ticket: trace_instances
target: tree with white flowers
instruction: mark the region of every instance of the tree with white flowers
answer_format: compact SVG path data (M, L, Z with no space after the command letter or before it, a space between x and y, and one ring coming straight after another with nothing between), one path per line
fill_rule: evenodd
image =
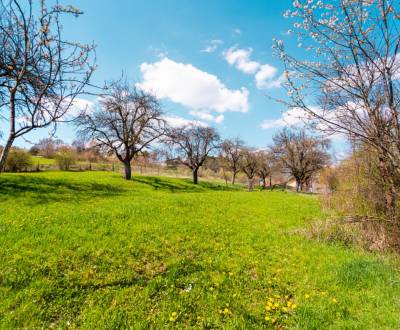
M331 134L343 134L355 141L370 146L375 152L381 178L384 182L386 213L389 218L399 221L397 206L399 200L400 178L400 97L399 93L400 81L400 2L392 0L334 0L330 1L314 0L294 0L292 8L287 10L284 16L291 20L292 26L288 32L295 37L298 47L304 51L302 55L294 56L287 52L283 40L275 40L274 48L285 66L287 80L285 84L289 99L281 100L288 108L302 110L308 123L315 128Z

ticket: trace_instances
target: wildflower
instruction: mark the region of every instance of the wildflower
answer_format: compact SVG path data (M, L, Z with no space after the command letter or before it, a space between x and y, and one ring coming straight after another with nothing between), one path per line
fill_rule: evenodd
M228 308L224 308L223 313L225 315L227 315L231 313L229 309Z
M232 277L234 274L233 272L229 272L228 275Z
M286 313L288 310L286 307L282 307L282 311Z
M169 321L174 322L177 320L177 316L178 316L176 312L172 312L170 318L169 316Z
M304 298L305 296L305 299L309 299L310 297L310 295L309 294L305 294Z
M337 302L336 298L332 298L332 302L336 304Z
M270 320L270 317L269 316L265 316L265 320L268 321Z
M271 307L270 306L266 306L266 310L269 311L271 310Z
M294 309L298 306L295 304L294 304L290 307L293 309Z

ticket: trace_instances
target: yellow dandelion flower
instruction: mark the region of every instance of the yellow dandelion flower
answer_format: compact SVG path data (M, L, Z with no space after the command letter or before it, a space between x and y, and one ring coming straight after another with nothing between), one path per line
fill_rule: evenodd
M223 312L225 315L230 314L230 310L227 308L225 308Z
M297 308L297 306L298 305L294 304L290 307L293 309Z
M334 303L338 303L337 302L336 298L332 298L332 302Z
M266 310L269 311L271 310L271 307L270 306L266 306Z
M279 303L275 303L274 306L275 307L279 307Z
M305 294L304 298L305 296L305 300L306 299L310 298L310 295L309 294Z
M269 316L265 316L265 320L268 321L270 320L270 317Z

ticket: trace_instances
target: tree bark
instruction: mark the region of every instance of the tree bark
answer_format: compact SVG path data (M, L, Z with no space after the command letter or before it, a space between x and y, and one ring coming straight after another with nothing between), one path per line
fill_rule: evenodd
M303 183L299 180L296 179L296 192L301 192L303 189Z
M270 190L272 190L272 176L269 176L269 182Z
M15 139L13 135L10 135L8 139L6 144L3 149L0 156L0 173L4 171L7 158L8 155L13 143Z
M254 183L253 178L248 178L248 191L252 191L253 189L253 185Z
M124 161L124 179L126 180L130 180L132 175L131 172L132 172L131 169L131 165L130 161L126 161L125 163Z
M193 182L194 184L198 184L198 168L197 168L193 170Z
M233 172L232 177L231 184L234 185L235 184L236 174L237 173Z

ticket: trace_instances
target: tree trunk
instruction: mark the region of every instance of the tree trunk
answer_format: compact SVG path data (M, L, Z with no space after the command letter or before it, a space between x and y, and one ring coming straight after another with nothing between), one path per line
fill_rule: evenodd
M197 168L193 170L193 183L196 184L198 183L198 168Z
M303 185L301 181L296 179L296 192L301 192L303 188Z
M236 174L237 173L233 172L232 177L231 184L234 185L235 184Z
M385 213L392 221L397 222L397 205L398 195L396 187L394 181L393 177L393 173L389 170L390 166L387 163L387 159L383 156L379 156L379 168L381 176L385 185Z
M263 182L262 186L262 190L265 190L266 188L266 178L262 178Z
M10 135L4 148L1 153L0 158L0 173L4 171L7 158L8 155L13 143L15 139L13 135Z
M126 161L125 163L124 161L124 179L126 180L130 180L132 175L131 172L132 172L131 168L131 164L130 161Z
M254 183L253 178L248 178L248 191L252 191L253 189L253 185Z
M270 190L272 190L272 176L269 176L269 182Z

